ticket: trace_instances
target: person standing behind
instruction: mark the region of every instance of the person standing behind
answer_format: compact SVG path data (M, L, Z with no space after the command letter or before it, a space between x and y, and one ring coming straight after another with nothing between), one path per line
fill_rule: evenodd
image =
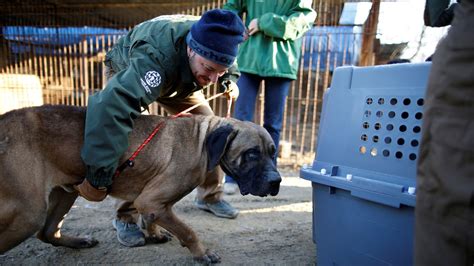
M284 109L291 81L297 78L298 67L303 35L311 28L316 17L316 12L311 8L312 0L229 0L222 8L235 12L241 17L246 13L246 25L248 25L249 37L247 41L243 43L239 49L237 60L241 74L237 84L240 90L239 97L236 101L234 114L235 118L245 121L253 121L256 100L261 82L265 81L264 117L264 127L270 134L278 151ZM224 191L227 195L237 193L238 186L231 176L225 176ZM276 153L274 160L276 165Z

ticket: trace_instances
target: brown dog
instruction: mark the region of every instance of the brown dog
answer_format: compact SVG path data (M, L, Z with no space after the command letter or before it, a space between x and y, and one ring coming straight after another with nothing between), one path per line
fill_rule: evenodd
M215 170L218 165L235 178L243 195L250 193L258 196L277 195L281 178L272 160L276 149L269 134L261 127L251 123L211 116L194 116L167 120L164 126L136 159L134 167L127 169L114 180L110 196L133 202L149 228L159 238L159 225L176 236L184 246L188 247L195 258L207 262L217 262L221 259L213 252L205 249L193 231L178 219L172 211L172 206L204 181L208 172ZM84 129L85 109L71 106L44 106L16 110L0 116L0 254L14 247L36 232L39 239L52 245L76 248L93 247L98 241L88 238L79 238L60 234L60 223L77 197L77 193L65 191L73 185L80 183L85 172L85 167L80 157ZM130 146L122 161L126 159L143 141L158 123L167 118L156 116L142 116L135 120L134 130L130 136Z

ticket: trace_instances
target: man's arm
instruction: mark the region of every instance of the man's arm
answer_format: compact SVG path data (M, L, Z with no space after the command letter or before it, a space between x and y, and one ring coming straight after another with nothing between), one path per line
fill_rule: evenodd
M244 11L245 13L247 8L246 5L246 1L244 0L228 0L221 9L233 11L235 13L240 17L242 18Z
M286 40L294 40L303 36L311 28L316 17L316 12L311 8L312 0L301 0L295 5L284 15L279 15L271 12L263 14L262 16L258 18L258 29L266 35Z
M146 43L139 43L133 49L130 56L130 64L128 68L119 72L110 80L105 89L90 97L88 104L85 133L85 140L81 156L88 167L86 176L93 186L98 187L109 186L112 182L112 177L118 165L118 161L128 147L128 136L133 128L133 120L140 116L142 107L146 107L157 98L165 78L164 72L160 68L158 62L150 56L154 48Z

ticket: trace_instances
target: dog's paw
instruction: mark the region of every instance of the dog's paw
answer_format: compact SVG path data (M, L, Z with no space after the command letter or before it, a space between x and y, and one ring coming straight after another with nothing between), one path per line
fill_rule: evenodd
M146 238L146 242L149 243L158 244L165 243L172 240L173 236L168 232L163 230L161 230L160 234L154 234L147 237Z
M63 235L59 238L49 238L51 239L37 237L41 240L54 246L63 246L71 248L79 249L86 248L90 248L95 246L100 242L96 240L96 239L88 237L81 238L77 237L72 237Z
M78 248L90 248L96 246L99 242L99 241L93 238L86 237L84 238L79 239L78 244Z
M86 248L90 248L95 246L100 242L95 239L90 237L68 237L64 236L56 244L60 246L65 246L78 249Z
M217 263L221 262L221 260L220 256L215 253L215 252L210 250L206 250L205 254L203 256L199 257L194 257L195 261L205 264Z

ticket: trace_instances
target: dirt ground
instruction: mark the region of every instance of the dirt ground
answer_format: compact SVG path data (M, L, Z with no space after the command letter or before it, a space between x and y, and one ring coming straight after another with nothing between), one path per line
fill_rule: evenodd
M193 204L194 192L176 204L174 209L177 215L193 229L206 247L216 251L222 258L222 265L315 265L315 245L312 241L312 214L311 183L298 177L298 171L281 170L283 180L279 194L275 197L262 198L253 196L226 195L225 199L240 210L240 215L234 220L218 218L209 213L197 209ZM99 244L93 248L78 250L45 244L34 237L29 238L20 245L0 256L0 265L51 265L116 264L165 265L172 264L181 265L185 264L190 265L195 264L189 251L181 246L176 238L164 244L148 244L142 247L128 248L119 244L111 223L114 216L114 199L109 198L100 203L92 203L79 198L67 216L62 228L62 234L83 236L87 235L99 240Z

